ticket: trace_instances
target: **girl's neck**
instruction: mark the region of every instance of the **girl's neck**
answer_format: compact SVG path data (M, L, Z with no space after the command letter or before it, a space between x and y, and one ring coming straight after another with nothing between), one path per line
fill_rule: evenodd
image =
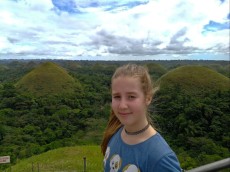
M133 131L129 131L124 128L125 133L128 135L138 135L143 133L149 128L150 124L148 122L146 126L139 130Z
M149 123L147 120L148 119L142 119L144 120L140 120L136 122L131 125L124 125L124 129L129 132L132 133L133 132L137 132L145 128Z
M150 125L145 131L139 134L135 135L129 135L125 132L125 128L124 127L121 133L121 137L123 141L124 142L129 145L134 145L145 141L157 133L155 129Z

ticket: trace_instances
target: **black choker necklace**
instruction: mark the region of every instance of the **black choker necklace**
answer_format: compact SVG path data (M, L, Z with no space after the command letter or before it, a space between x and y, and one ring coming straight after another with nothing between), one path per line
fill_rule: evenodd
M144 128L138 131L134 132L130 132L125 129L126 134L129 135L137 135L144 132L145 131L149 128L150 124L148 123Z

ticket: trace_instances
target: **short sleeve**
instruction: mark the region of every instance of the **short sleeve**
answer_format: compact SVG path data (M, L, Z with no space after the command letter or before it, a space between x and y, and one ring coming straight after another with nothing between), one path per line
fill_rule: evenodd
M154 167L152 168L155 168L150 170L150 171L163 172L163 171L166 172L180 172L183 170L180 167L179 161L178 160L175 154L173 153L171 153L164 156L164 157L160 159Z

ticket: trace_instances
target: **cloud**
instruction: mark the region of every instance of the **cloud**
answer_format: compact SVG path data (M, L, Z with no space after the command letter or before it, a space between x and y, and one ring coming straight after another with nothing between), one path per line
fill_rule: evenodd
M215 53L217 58L219 57L227 59L229 55L229 0L202 0L198 1L188 0L187 1L181 0L172 1L164 0L90 0L35 0L31 1L27 0L2 0L0 8L0 58L12 56L26 58L26 57L53 58L66 58L71 59L87 57L95 58L101 56L105 59L112 57L124 56L131 58L150 58L159 57L163 58L167 55L173 58L184 56L186 58L198 53L202 54Z

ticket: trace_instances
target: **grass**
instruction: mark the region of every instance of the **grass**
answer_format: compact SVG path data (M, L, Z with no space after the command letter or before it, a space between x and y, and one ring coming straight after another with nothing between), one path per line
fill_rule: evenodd
M100 146L77 146L73 147L66 147L53 150L47 152L42 154L31 157L27 159L21 160L18 161L16 165L12 166L11 169L7 169L6 172L32 172L30 171L38 172L36 171L43 172L83 172L84 170L84 156L86 159L86 171L89 172L99 172L103 171L103 157L100 151Z

